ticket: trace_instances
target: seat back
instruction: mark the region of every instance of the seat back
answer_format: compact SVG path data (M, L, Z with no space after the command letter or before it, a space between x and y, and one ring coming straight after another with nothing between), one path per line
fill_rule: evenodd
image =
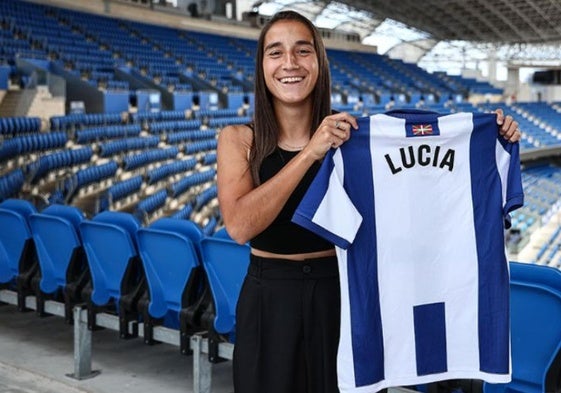
M192 241L198 256L201 258L201 242L204 237L202 229L194 222L188 219L180 219L164 217L153 222L150 226L152 228L181 233Z
M41 273L40 288L44 293L53 293L58 289L66 287L67 270L75 254L82 245L78 227L85 218L81 210L74 206L54 204L49 206L42 211L30 215L29 221L36 248Z
M551 391L559 391L559 385L555 388L548 386L547 375L554 362L559 370L559 352L561 348L561 270L545 266L512 262L510 266L511 280L511 319L512 365L512 381L507 384L484 384L484 392L491 393L523 392L527 393ZM552 382L557 384L557 378Z
M241 245L231 240L218 237L206 237L202 240L203 264L212 292L213 298L215 305L215 314L214 327L217 332L221 334L233 333L235 330L235 312L238 299L242 284L247 272L249 261L250 246L246 244Z
M113 211L105 211L98 214L90 220L84 220L79 227L92 277L93 287L91 297L92 302L98 306L107 305L112 299L118 302L121 296L121 284L128 266L132 259L138 256L136 241L136 232L141 225L131 214Z
M28 220L29 216L37 211L34 205L30 202L25 200L12 199L8 199L0 203L0 244L0 283L6 283L11 281L18 275L20 259L22 258L26 244L32 239L32 235Z
M223 227L214 232L213 237L221 238L229 240L233 240L229 234L226 229L226 227Z
M140 228L137 232L139 251L146 275L150 296L148 311L153 318L161 318L172 312L175 318L179 318L179 313L182 307L187 306L183 302L183 297L186 290L191 291L190 285L194 285L193 281L195 269L200 266L200 243L201 233L194 223L188 220L166 218L155 221L150 227Z

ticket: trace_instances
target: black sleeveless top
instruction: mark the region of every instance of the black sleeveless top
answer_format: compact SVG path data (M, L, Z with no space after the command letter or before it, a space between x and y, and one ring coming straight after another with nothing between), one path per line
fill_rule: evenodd
M251 246L257 249L264 251L281 254L291 254L304 253L328 250L334 248L333 244L297 224L291 222L292 217L297 207L320 167L320 162L316 161L307 172L287 201L278 215L272 223L262 232L253 238L250 242ZM281 170L292 158L298 154L298 151L287 151L277 147L273 153L265 158L261 166L259 174L262 183L268 180Z

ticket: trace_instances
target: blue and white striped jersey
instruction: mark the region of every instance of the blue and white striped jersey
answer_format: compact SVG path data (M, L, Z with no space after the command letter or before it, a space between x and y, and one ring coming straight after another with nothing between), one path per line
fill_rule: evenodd
M336 245L341 281L341 334L338 356L338 377L341 392L375 392L386 387L412 385L447 379L479 379L494 383L510 382L511 376L509 305L509 275L504 242L504 228L508 213L523 204L518 144L508 143L498 132L495 114L471 113L441 114L411 110L390 112L357 119L360 128L352 133L350 140L326 156L319 172L293 217L293 221L332 241Z

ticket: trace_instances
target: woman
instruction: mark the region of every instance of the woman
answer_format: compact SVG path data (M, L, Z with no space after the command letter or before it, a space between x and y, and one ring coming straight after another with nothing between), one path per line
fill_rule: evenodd
M324 45L318 31L308 19L293 11L284 11L275 15L262 30L258 43L255 78L255 115L253 124L225 127L220 134L218 146L218 197L227 232L238 243L251 243L251 263L239 299L237 313L237 335L234 356L234 385L236 393L337 393L336 356L339 335L340 302L338 273L334 245L291 222L292 215L318 169L322 159L329 149L338 147L350 138L352 130L358 127L355 118L347 113L332 113L330 99L330 71ZM520 136L516 122L498 110L498 120L505 138L515 142Z

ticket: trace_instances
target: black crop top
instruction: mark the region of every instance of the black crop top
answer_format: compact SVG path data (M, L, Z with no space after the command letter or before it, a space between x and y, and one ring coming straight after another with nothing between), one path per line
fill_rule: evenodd
M250 242L251 246L257 249L264 251L281 254L291 254L304 253L328 250L334 248L333 244L329 242L297 224L291 222L292 217L297 207L317 172L321 163L317 160L310 168L289 198L277 217L265 230L253 238ZM286 151L277 147L273 153L265 158L261 166L259 174L262 183L268 180L281 170L298 152L296 151Z

